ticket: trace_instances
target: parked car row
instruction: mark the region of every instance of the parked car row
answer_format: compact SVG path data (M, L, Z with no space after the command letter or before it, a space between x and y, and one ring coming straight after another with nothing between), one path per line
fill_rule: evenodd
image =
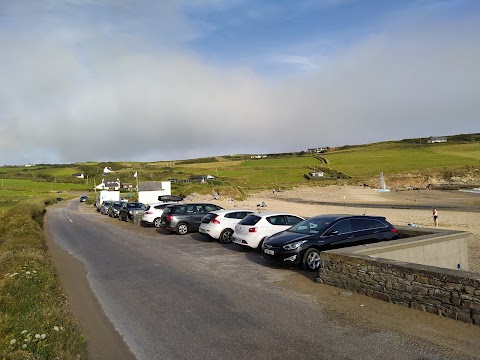
M199 229L200 233L224 243L233 242L245 248L261 249L262 258L273 262L290 265L299 265L305 269L313 271L320 267L320 251L335 249L356 245L363 245L398 238L398 231L385 217L360 215L320 215L305 219L295 214L267 212L257 213L247 210L221 210L211 212L203 218Z
M320 266L320 255L322 251L357 245L364 245L398 238L398 230L382 216L330 214L314 216L306 219L295 214L280 212L256 212L244 209L227 210L217 205L208 203L187 203L169 202L146 205L136 202L121 202L103 201L100 212L115 217L115 207L119 205L118 218L127 221L132 218L134 210L143 212L142 222L182 235L192 232L196 232L225 244L233 242L244 248L257 249L261 252L262 258L276 263L300 266L307 270L316 271Z

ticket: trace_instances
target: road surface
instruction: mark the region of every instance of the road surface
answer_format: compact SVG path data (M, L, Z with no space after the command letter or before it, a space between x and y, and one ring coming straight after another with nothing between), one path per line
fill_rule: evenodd
M133 359L144 360L167 359L392 359L473 359L480 355L480 327L405 308L316 283L314 274L295 269L279 268L264 262L257 252L240 250L235 244L222 245L204 238L199 233L182 236L168 233L160 229L136 226L97 213L92 206L73 200L55 205L48 210L46 221L49 244L67 295L85 330L92 358Z

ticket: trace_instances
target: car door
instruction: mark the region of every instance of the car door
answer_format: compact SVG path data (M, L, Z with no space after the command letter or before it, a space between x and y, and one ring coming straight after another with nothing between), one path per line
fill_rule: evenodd
M192 208L190 226L192 230L198 230L200 226L202 218L208 213L205 206L200 204L198 205L193 205Z
M323 249L326 250L335 249L344 247L349 246L354 239L352 232L351 224L350 219L342 219L334 224L320 237L323 242Z

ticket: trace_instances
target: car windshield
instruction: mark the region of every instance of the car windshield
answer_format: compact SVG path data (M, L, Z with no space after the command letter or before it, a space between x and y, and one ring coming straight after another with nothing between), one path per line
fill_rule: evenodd
M322 233L329 228L331 224L333 219L329 217L323 217L319 218L314 218L308 219L298 223L287 230L289 232L291 232L310 235L315 234Z

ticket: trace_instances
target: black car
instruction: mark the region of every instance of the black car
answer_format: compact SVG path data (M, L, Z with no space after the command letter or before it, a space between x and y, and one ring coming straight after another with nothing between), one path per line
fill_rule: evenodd
M190 232L194 232L198 231L202 219L208 212L223 209L222 207L213 204L205 203L192 203L188 204L180 204L170 205L165 208L162 213L160 223L160 228L182 235L184 235Z
M80 198L80 202L86 202L88 200L88 196L86 195L82 195Z
M118 216L120 221L126 221L130 220L133 221L133 216L134 212L137 213L143 214L145 210L145 206L143 203L139 202L122 202L122 204L119 211L119 215Z
M273 235L266 239L262 247L262 258L285 264L299 264L305 269L313 271L318 269L320 265L320 255L321 251L394 239L398 237L398 230L383 217L379 216L351 215L320 215L305 220L282 232Z

